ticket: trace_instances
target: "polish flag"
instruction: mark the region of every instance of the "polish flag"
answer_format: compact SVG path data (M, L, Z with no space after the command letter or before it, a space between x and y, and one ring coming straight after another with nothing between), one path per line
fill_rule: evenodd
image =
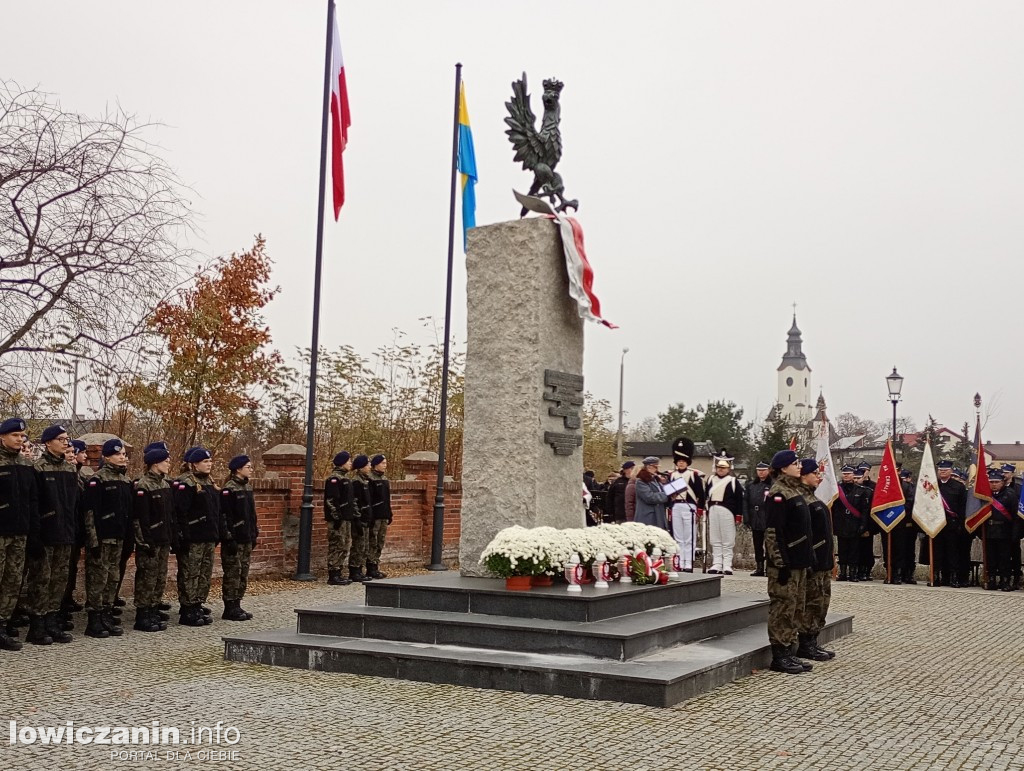
M343 153L347 144L347 134L350 123L350 115L343 58L339 30L335 19L332 35L331 70L331 124L332 146L332 182L334 211L336 222L344 202L345 196L343 162Z

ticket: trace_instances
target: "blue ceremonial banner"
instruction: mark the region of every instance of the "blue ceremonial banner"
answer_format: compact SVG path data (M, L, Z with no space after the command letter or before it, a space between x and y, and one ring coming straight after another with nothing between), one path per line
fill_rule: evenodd
M905 500L896 467L891 440L886 445L872 501L871 516L884 532L888 533L902 520L906 513Z
M477 181L477 171L472 134L466 101L464 84L461 84L459 96L459 134L457 167L461 177L462 199L462 210L464 251L466 247L466 236L468 229L475 227L475 211L476 207L475 190L475 185Z
M1020 499L1018 503L1018 508L1017 510L1018 516L1024 519L1024 485L1022 485L1022 490Z

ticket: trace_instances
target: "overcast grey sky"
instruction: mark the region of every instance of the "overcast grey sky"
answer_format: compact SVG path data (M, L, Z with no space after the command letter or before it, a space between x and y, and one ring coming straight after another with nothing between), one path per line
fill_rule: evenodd
M454 62L462 60L479 170L478 223L516 218L511 188L526 189L531 178L514 164L502 121L511 81L525 69L539 114L540 80L553 75L564 81L562 175L579 211L605 315L621 329L587 328L585 374L589 391L617 405L619 353L626 345L626 420L633 423L674 403L730 399L761 415L771 406L794 300L817 392L822 387L832 415L848 411L884 421L890 413L883 379L895 364L906 378L902 411L922 424L929 413L954 428L973 416L972 395L1000 399L985 436L994 441L1024 440L1024 413L1017 408L1017 380L1022 374L1016 282L1024 232L1024 4L1017 2L598 2L338 2L338 12L353 117L346 163L348 198L339 223L326 226L322 343L371 351L397 328L426 343L417 318L443 315ZM1 74L59 94L65 108L95 113L109 102L168 125L155 136L184 180L195 189L203 240L194 245L212 255L246 248L257 231L266 235L282 292L267 313L276 343L287 355L309 342L325 4L319 0L179 0L175 2L84 0L73 3L5 2ZM464 340L464 262L456 270L454 318L459 340Z

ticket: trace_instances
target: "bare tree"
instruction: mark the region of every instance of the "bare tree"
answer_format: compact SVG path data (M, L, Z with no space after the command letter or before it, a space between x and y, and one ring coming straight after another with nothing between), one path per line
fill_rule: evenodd
M117 351L121 344L139 334L154 306L191 273L192 255L177 244L190 225L191 214L183 186L144 136L152 127L117 109L95 118L63 110L52 95L0 80L0 356L8 373L21 357L55 356L99 359L98 351Z

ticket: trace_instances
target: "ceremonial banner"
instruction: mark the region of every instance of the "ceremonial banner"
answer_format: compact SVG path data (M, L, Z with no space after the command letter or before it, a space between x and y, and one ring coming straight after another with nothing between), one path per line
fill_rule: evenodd
M832 457L830 451L828 439L829 435L828 425L826 421L822 421L818 437L815 457L817 461L822 478L815 492L816 497L830 507L836 498L839 490Z
M946 524L946 517L939 489L934 461L930 441L926 443L917 482L912 517L925 534L934 539Z
M872 501L871 516L883 531L889 533L905 516L905 500L896 467L891 441L887 441Z
M337 221L345 199L343 159L342 155L346 147L348 129L351 124L344 64L339 31L335 18L332 33L331 68L331 94L330 101L331 119L332 167L332 186L334 214Z
M1017 510L1018 516L1024 519L1024 486L1023 484L1021 490L1022 490L1020 499L1018 503L1018 508Z
M992 510L991 503L993 495L986 471L983 445L980 433L980 416L976 426L976 458L975 462L976 470L967 498L966 509L965 526L968 532L972 533L991 516Z
M791 437L789 445L789 449L793 451L798 451L797 435L795 434Z

